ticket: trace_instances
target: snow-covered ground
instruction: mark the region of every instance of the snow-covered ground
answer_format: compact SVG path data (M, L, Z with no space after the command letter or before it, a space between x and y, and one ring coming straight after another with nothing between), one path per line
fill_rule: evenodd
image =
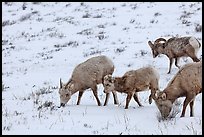
M118 94L120 105L114 105L112 94L107 106L98 106L92 92L88 89L82 97L80 105L76 105L78 94L74 94L71 99L64 108L57 108L60 103L58 91L59 79L62 78L63 83L68 81L75 66L91 57L101 55L106 55L114 62L115 66L114 76L122 76L127 70L136 69L149 65L154 66L158 71L160 75L159 85L161 90L165 88L168 83L178 70L173 63L171 74L167 74L168 71L169 61L165 54L153 59L151 50L147 43L150 39L152 41L159 37L169 38L173 36L195 36L202 43L202 3L197 2L193 3L186 2L168 3L141 2L137 3L116 2L104 3L106 2L84 3L65 3L61 2L45 3L38 2L24 3L2 3L2 112L2 134L117 134L202 134L202 94L198 95L195 100L194 110L195 116L190 118L188 105L185 117L180 118L180 113L174 118L164 121L158 121L158 110L154 102L150 105L148 102L148 97L151 91L139 92L139 98L144 107L139 107L132 98L128 110L124 109L125 105L126 94ZM98 85L98 90L99 98L104 104L105 96L102 85ZM182 65L193 61L189 58L182 58L179 63ZM202 46L198 53L198 57L202 58ZM184 98L178 99L183 103ZM182 103L180 109L182 109Z

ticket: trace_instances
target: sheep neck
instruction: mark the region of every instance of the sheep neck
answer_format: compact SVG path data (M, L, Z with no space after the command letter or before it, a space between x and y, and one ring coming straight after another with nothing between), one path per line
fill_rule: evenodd
M115 77L114 84L115 90L122 93L122 92L126 92L127 90L126 88L125 90L124 84L125 84L121 77L117 77L116 79Z
M173 104L176 99L185 95L182 91L181 93L182 89L178 88L177 88L173 85L172 85L168 87L163 91L167 94L166 95L168 100L170 100Z
M70 80L71 81L68 81L67 85L72 84L73 84L73 85L72 89L69 89L69 90L71 93L71 95L75 94L78 90L74 87L76 87L76 83Z

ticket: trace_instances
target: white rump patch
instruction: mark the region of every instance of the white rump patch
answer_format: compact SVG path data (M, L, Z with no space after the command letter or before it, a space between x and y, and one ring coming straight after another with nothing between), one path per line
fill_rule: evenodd
M189 43L193 46L195 50L195 51L196 56L199 49L199 43L196 38L192 37L189 39Z

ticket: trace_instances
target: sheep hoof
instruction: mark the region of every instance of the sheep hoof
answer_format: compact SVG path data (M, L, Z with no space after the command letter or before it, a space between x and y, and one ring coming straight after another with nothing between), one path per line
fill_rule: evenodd
M181 115L180 118L181 116L181 118L185 116Z
M117 105L120 103L117 102L113 104Z
M152 102L151 98L150 100L149 98L149 104L153 103Z

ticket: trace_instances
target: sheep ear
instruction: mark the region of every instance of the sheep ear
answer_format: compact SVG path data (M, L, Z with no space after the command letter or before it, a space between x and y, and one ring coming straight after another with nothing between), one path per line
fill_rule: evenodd
M62 82L60 77L60 88L62 88Z
M73 90L74 86L74 85L75 84L72 83L68 84L68 88L71 92Z
M74 84L71 84L70 87L72 90L74 88Z
M108 77L108 79L112 79L112 75L109 74Z
M113 76L109 74L108 76L107 74L107 78L108 82L113 83L113 79L115 78L111 77Z
M161 100L166 100L166 93L162 93L161 98L163 99Z
M155 95L155 99L158 99L158 96L160 92L160 90L156 90Z

